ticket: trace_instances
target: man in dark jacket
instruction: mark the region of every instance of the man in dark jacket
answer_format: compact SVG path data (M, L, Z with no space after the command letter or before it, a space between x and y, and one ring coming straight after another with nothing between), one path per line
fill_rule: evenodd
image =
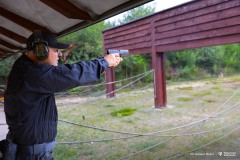
M111 54L107 55L103 58L99 58L88 62L79 62L72 64L67 64L58 66L58 61L61 54L60 49L65 49L69 47L69 44L59 43L53 34L49 32L34 31L34 33L28 38L27 45L28 52L22 55L14 64L8 78L7 86L4 97L4 106L6 117L6 121L9 127L8 139L18 146L17 147L16 160L49 159L53 159L52 151L56 144L55 140L57 133L58 114L55 102L54 93L63 91L75 87L95 82L99 80L102 73L107 67L116 67L122 60L118 54Z

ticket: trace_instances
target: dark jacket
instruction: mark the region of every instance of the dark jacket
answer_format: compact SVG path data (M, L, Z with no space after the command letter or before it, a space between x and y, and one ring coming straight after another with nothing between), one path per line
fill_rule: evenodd
M9 126L9 130L12 136L13 141L18 144L26 145L39 144L53 141L57 134L57 128L58 116L55 102L54 93L63 91L67 89L94 82L99 80L102 72L109 66L106 60L102 58L87 62L78 62L78 63L55 66L38 63L34 63L24 55L15 62L8 78L7 88L4 97L4 108L6 116L6 121Z

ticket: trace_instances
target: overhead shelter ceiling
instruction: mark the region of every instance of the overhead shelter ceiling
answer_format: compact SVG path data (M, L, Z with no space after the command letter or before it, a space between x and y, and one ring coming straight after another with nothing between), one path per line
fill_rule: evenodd
M50 30L58 36L62 36L91 25L100 21L104 20L120 13L138 6L150 1L152 0L0 0L0 60L13 54L17 53L21 51L26 47L25 43L27 39L34 30Z

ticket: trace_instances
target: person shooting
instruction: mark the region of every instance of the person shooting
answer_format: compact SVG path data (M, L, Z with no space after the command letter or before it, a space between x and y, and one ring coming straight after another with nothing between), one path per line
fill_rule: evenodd
M55 140L57 133L58 114L55 100L54 93L63 91L77 86L84 85L98 81L106 68L118 66L122 59L118 54L109 54L91 61L79 62L71 64L58 65L59 58L63 55L59 50L66 49L71 45L58 42L54 34L49 31L34 31L31 36L26 40L27 52L17 59L13 66L8 78L6 89L4 96L4 108L6 117L6 121L9 127L9 131L6 140L1 141L1 151L5 159L30 160L42 160L52 160L53 156L52 152L56 144Z

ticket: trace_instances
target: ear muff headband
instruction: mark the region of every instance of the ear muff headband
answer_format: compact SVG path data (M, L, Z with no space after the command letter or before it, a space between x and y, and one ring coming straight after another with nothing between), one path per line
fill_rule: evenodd
M43 36L41 31L37 30L35 31L34 32L34 42L32 44L33 48L33 52L35 55L39 60L43 60L47 58L48 56L48 51L49 53L48 46L48 42L43 40Z

